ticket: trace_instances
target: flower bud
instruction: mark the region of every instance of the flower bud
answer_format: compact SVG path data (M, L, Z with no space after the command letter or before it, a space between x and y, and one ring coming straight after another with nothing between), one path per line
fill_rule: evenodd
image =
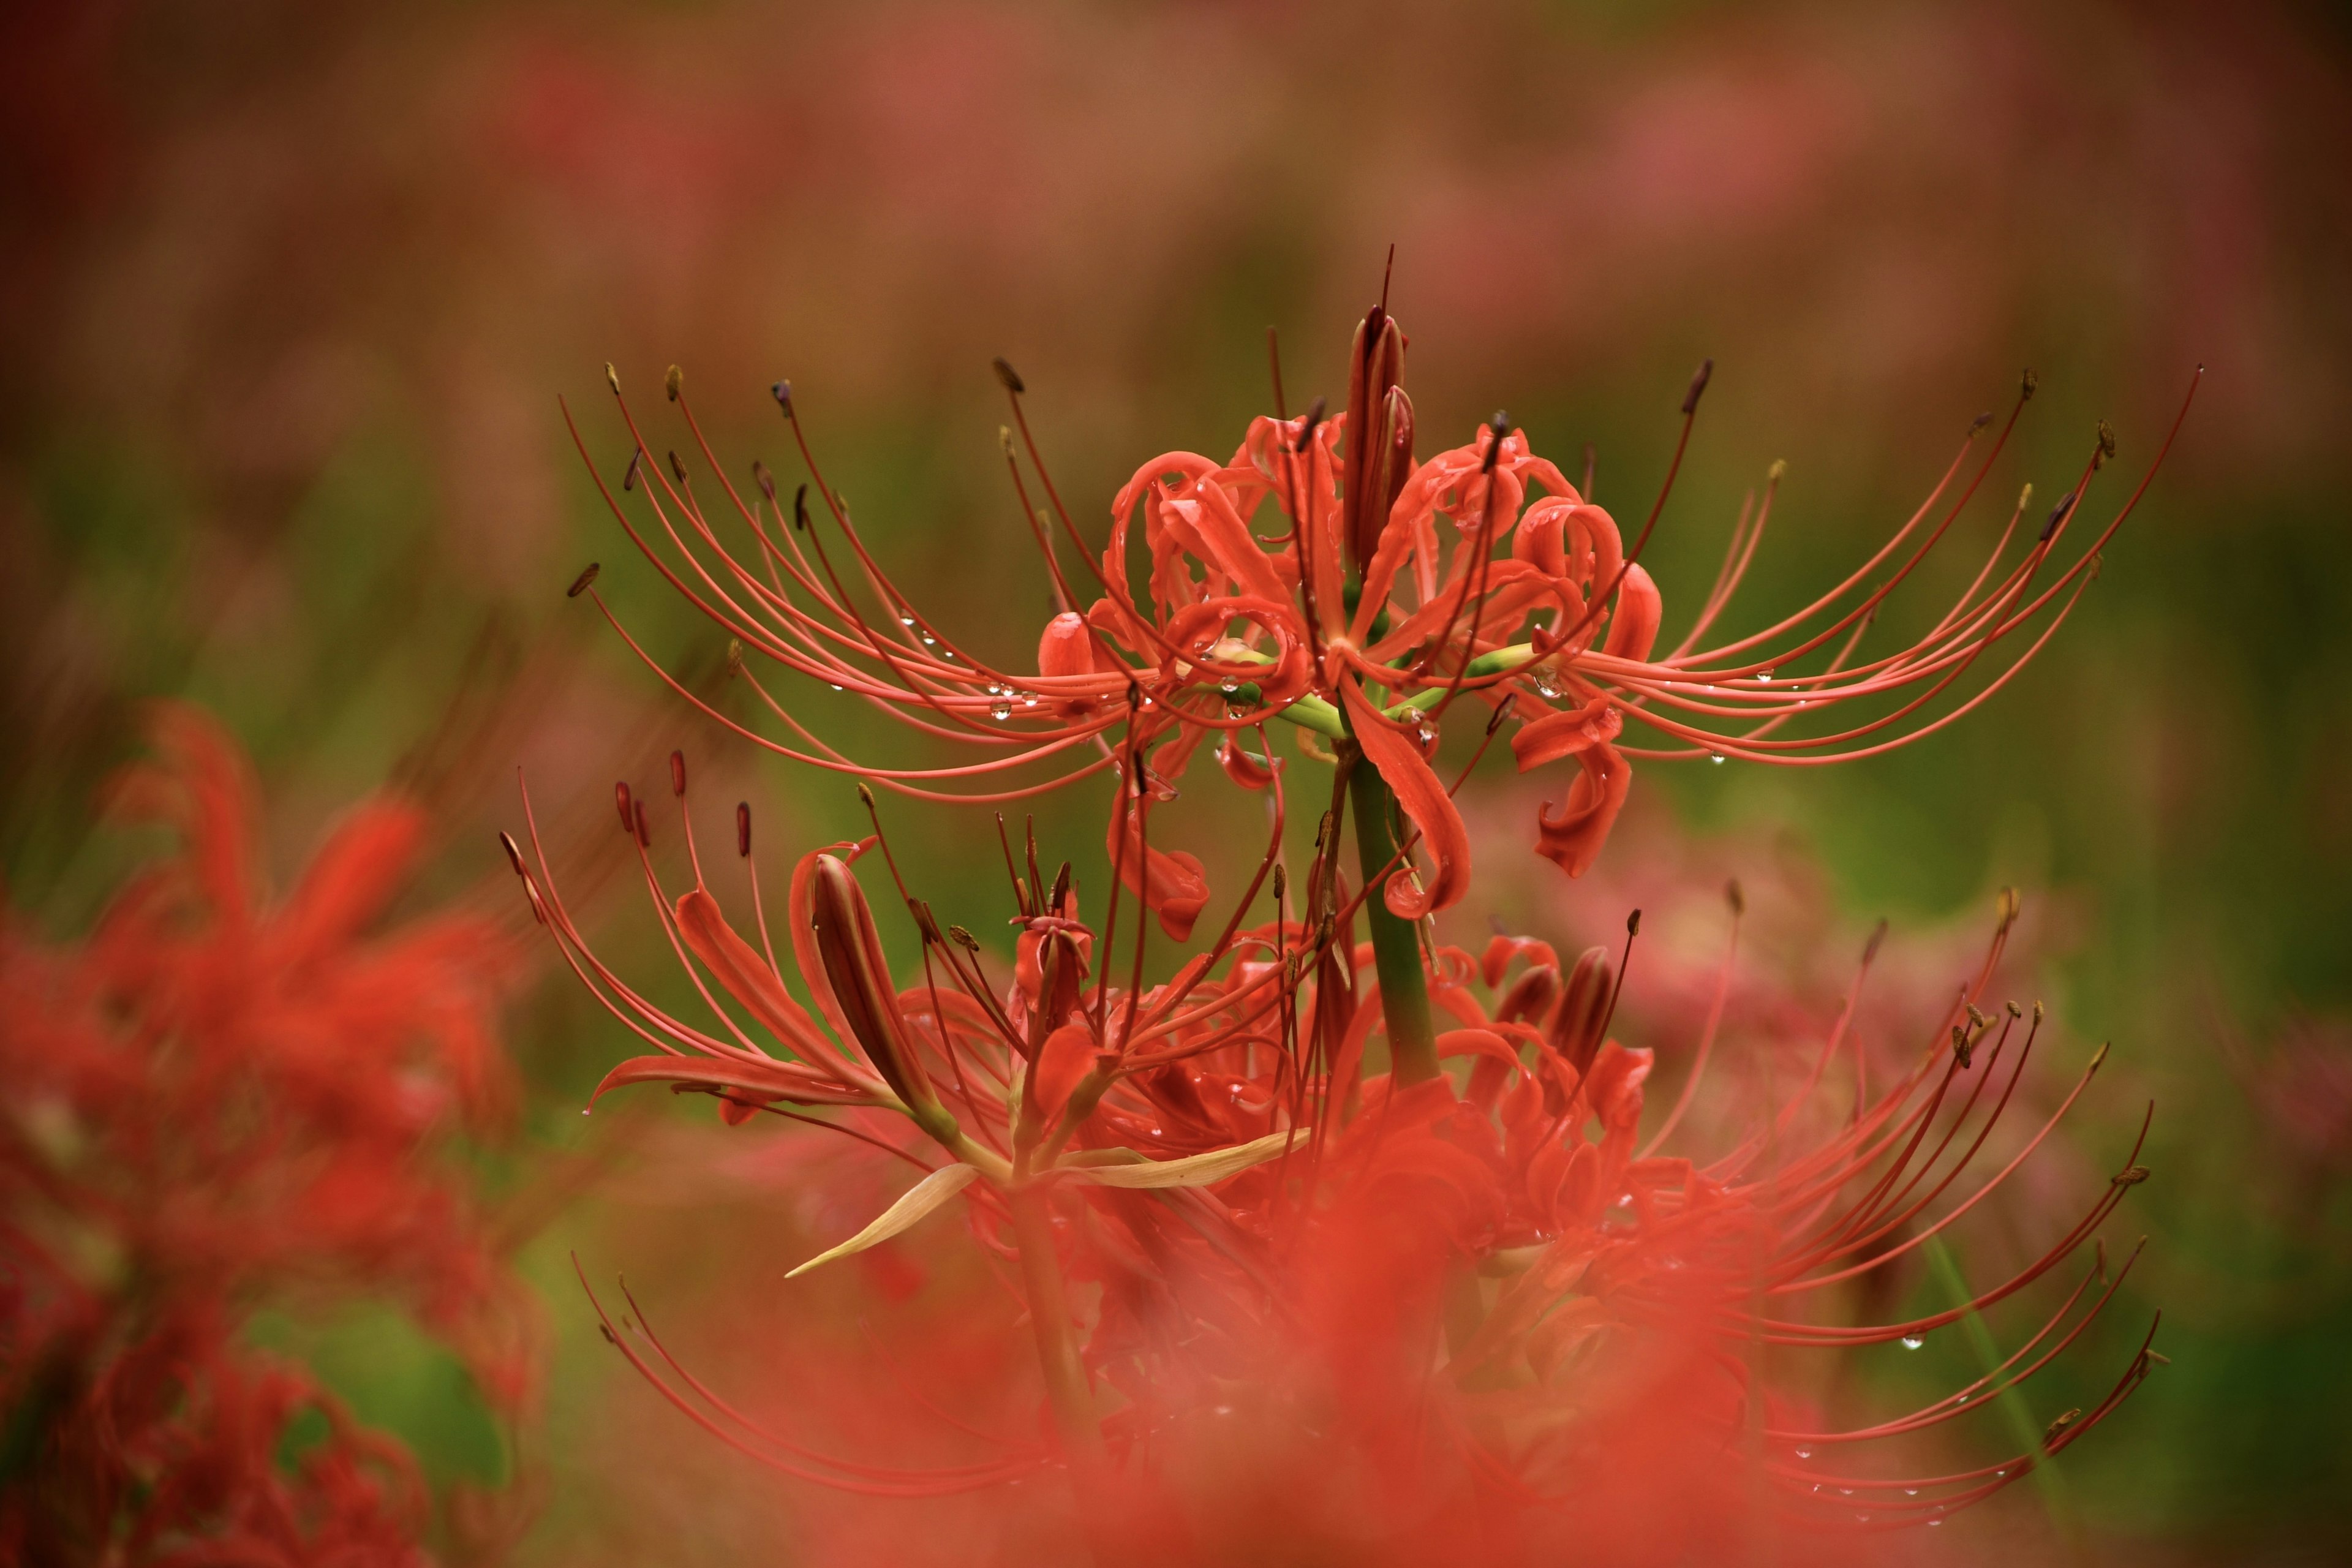
M939 1109L929 1079L917 1058L898 1005L867 900L849 867L835 856L819 856L812 886L812 922L825 976L843 1016L859 1047L894 1091L919 1119Z

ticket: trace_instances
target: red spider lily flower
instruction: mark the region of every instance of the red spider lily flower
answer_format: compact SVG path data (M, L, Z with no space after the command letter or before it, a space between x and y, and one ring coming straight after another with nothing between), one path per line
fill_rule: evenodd
M1402 331L1381 305L1358 331L1348 413L1255 418L1229 461L1176 450L1149 459L1117 494L1100 556L1086 544L1045 468L1024 415L1023 381L999 360L1020 444L1050 509L1035 510L1010 428L1003 449L1061 607L1042 634L1035 672L1000 669L975 657L891 582L814 460L789 383L774 391L846 557L827 550L803 485L787 514L766 468L749 500L725 475L701 435L674 368L667 387L754 554L730 552L677 453L659 462L622 397L633 449L619 491L597 479L623 528L663 574L740 645L738 669L795 740L747 736L775 752L921 797L1006 801L1066 784L1111 766L1110 735L1125 729L1160 784L1173 783L1202 738L1216 736L1228 770L1252 786L1265 764L1234 754L1240 736L1278 720L1350 752L1386 728L1433 740L1455 699L1467 695L1512 735L1521 769L1575 760L1564 801L1538 815L1538 850L1574 876L1591 865L1630 788L1632 758L1712 758L1805 765L1874 754L1939 730L2004 686L2063 621L2147 482L2145 477L2068 564L2056 564L2116 445L2103 425L2076 482L2018 554L2030 486L1968 590L1910 647L1863 658L1863 634L1976 496L2035 386L2031 372L1988 451L1981 416L1916 512L1831 592L1759 633L1706 645L1771 520L1780 470L1735 528L1720 573L1679 643L1659 651L1664 597L1638 560L1664 508L1712 363L1693 378L1667 481L1633 540L1499 413L1467 442L1416 461ZM861 765L813 735L754 671L755 660L851 693L972 754L950 766ZM1421 839L1392 871L1389 908L1444 909L1459 897L1469 871L1458 816L1422 754L1388 743L1377 769ZM1194 879L1144 879L1147 902L1189 902ZM1832 707L1857 703L1877 710L1841 728L1818 723ZM1625 724L1644 725L1657 744L1622 744ZM646 521L622 503L640 492Z
M512 1094L492 1015L516 954L488 921L444 914L372 932L421 847L422 818L396 801L370 801L348 816L288 895L272 900L251 867L256 797L243 762L209 721L170 708L154 726L160 761L126 774L117 798L125 813L175 827L183 849L131 879L82 943L47 948L13 920L0 931L0 1053L12 1089L0 1158L0 1382L15 1425L0 1492L0 1555L32 1561L414 1563L427 1509L399 1448L360 1430L299 1372L257 1361L239 1344L243 1317L264 1301L362 1293L400 1300L460 1352L495 1407L514 1413L531 1394L522 1299L488 1226L442 1155L459 1135L501 1128ZM287 1470L279 1452L290 1421L308 1411L325 1415L331 1435Z
M740 1412L673 1359L635 1300L605 1331L681 1410L735 1447L790 1474L866 1496L930 1495L992 1486L1056 1463L1071 1470L1097 1553L1176 1562L1323 1550L1344 1536L1362 1561L1404 1561L1472 1529L1507 1561L1541 1561L1542 1521L1568 1510L1622 1562L1675 1561L1735 1534L1763 1496L1778 1529L1801 1532L1931 1522L2012 1482L2096 1426L2147 1376L2154 1356L2143 1342L2104 1402L2000 1466L1895 1479L1809 1461L1854 1443L1917 1436L1972 1413L2078 1342L2121 1281L2086 1275L2039 1332L1994 1373L1914 1413L1853 1428L1827 1428L1765 1381L1758 1347L1833 1351L1916 1337L2029 1289L2081 1249L2144 1174L2135 1144L2113 1182L2028 1265L1962 1305L1899 1321L1832 1327L1810 1309L1822 1292L1893 1267L1961 1221L2026 1160L2091 1081L2095 1058L2049 1121L1988 1180L1961 1186L2025 1073L2041 1012L1980 1012L2011 930L2005 916L1983 963L1895 1084L1843 1102L1860 976L1803 1080L1753 1106L1746 1135L1711 1156L1661 1152L1697 1084L1644 1135L1649 1053L1610 1037L1620 973L1601 949L1564 966L1543 942L1498 937L1482 957L1435 946L1417 975L1438 1016L1436 1075L1375 1070L1391 1021L1375 948L1339 937L1364 907L1327 824L1296 910L1273 851L1208 952L1143 987L1144 921L1130 913L1132 957L1119 975L1117 899L1098 929L1081 921L1069 872L1013 877L1021 960L992 982L977 942L905 895L925 952L920 981L893 988L853 866L887 848L880 836L803 858L788 915L820 1026L790 998L768 934L680 943L771 1037L741 1031L698 974L719 1024L708 1029L657 1011L589 953L545 870L512 850L531 902L591 989L663 1054L624 1063L605 1083L656 1081L844 1131L926 1173L898 1204L820 1261L885 1239L958 1196L1031 1321L1055 1435L1051 1445L992 1439L965 1464L917 1469L834 1456ZM671 899L634 809L624 816L658 910L710 900L682 792L679 822L696 886ZM1190 1489L1225 1447L1256 1467L1239 1491ZM1129 1533L1128 1515L1175 1531L1155 1545ZM1730 1451L1737 1486L1690 1458ZM1269 881L1272 918L1247 921ZM740 951L753 975L708 954ZM1719 1009L1694 1057L1705 1068Z

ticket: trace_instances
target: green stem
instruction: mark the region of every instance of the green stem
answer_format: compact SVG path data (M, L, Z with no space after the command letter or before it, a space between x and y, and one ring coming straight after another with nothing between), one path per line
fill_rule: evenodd
M2038 1458L2029 1475L2053 1525L2070 1547L2079 1547L2078 1531L2063 1478L2053 1461L2042 1452L2045 1434L2022 1390L2012 1384L1995 1396L2006 1425L2026 1454ZM1922 1250L1939 1285L1959 1306L1973 1302L1974 1293L1951 1253L1939 1238L1930 1237ZM1998 1344L1981 1315L1971 1306L1960 1321L1961 1331L1986 1373L1995 1373L2003 1359Z
M1370 891L1360 906L1369 925L1395 1079L1401 1084L1414 1084L1434 1079L1439 1071L1427 984L1415 926L1391 912L1380 892ZM1389 868L1398 848L1393 831L1394 794L1370 762L1359 756L1350 771L1349 788L1362 877L1368 888Z

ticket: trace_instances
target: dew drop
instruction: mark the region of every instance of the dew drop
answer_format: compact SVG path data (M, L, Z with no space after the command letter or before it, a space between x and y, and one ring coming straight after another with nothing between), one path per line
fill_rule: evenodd
M1806 1459L1811 1457L1812 1451L1810 1447L1799 1447L1794 1451L1797 1458L1801 1459Z
M592 1108L583 1108L581 1114L584 1117L589 1117L592 1113Z
M1913 1488L1907 1488L1904 1489L1906 1496L1915 1496L1918 1495L1918 1489Z
M2007 1472L2005 1468L1997 1468L1994 1472L1996 1479L2005 1478Z
M1941 1518L1932 1518L1927 1521L1928 1528L1933 1528L1939 1527L1943 1521Z
M841 691L846 689L841 683L830 683L831 689L836 691Z
M920 639L923 645L928 647L936 646L936 638L926 631L921 636Z
M1841 1495L1849 1497L1853 1495L1853 1489L1848 1488L1841 1488L1839 1490Z
M901 625L911 627L916 624L917 617L910 613L902 613L897 617Z
M1531 679L1532 687L1539 695L1547 699L1556 699L1561 695L1561 689L1553 672L1548 668L1537 672Z
M1236 678L1228 677L1222 679L1219 683L1219 689L1229 696L1238 690L1240 683Z
M991 718L1000 722L1007 721L1011 718L1013 710L1011 703L1005 700L1000 699L992 704L990 710Z
M1727 760L1724 753L1717 752L1709 752L1709 761L1713 763L1720 765Z
M1774 671L1769 668L1759 672L1758 679L1759 684L1768 685L1772 682L1774 676Z
M1040 703L1040 698L1034 693L1024 694L1023 702L1024 707L1034 708Z
M1918 1350L1924 1345L1925 1340L1923 1335L1904 1335L1900 1341L1901 1345L1907 1350Z

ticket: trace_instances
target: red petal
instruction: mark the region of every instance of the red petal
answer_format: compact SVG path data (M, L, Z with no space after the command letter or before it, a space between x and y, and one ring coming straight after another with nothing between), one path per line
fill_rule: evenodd
M1352 682L1343 689L1354 731L1366 761L1375 767L1396 796L1405 816L1420 830L1423 845L1433 860L1434 871L1427 889L1416 889L1407 866L1389 877L1382 893L1387 908L1401 919L1414 920L1456 903L1466 890L1471 871L1468 835L1454 804L1429 765L1415 740L1375 709Z
M1636 563L1626 567L1602 651L1607 655L1636 662L1647 659L1663 619L1662 594L1644 569Z
M1131 800L1122 781L1106 841L1107 852L1118 867L1120 882L1159 916L1161 928L1171 940L1183 942L1208 900L1210 891L1202 861L1189 853L1162 850L1144 845ZM1122 826L1127 828L1124 851L1119 845Z
M1050 1127L1092 1065L1096 1047L1090 1028L1086 1024L1073 1023L1057 1027L1045 1041L1033 1071L1033 1089L1036 1105L1045 1125Z
M689 949L709 968L723 988L788 1048L805 1057L812 1043L814 1026L806 1013L793 1001L762 958L727 924L714 897L698 887L679 896L675 909L681 934Z

